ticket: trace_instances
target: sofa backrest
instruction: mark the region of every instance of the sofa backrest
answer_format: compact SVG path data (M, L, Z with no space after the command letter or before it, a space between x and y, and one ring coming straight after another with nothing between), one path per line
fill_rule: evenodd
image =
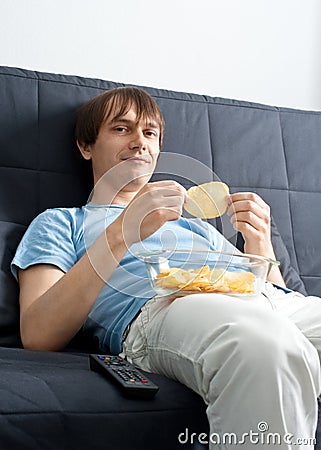
M186 171L179 157L179 169L175 168L176 160L167 159L168 173L179 173L177 178L187 186L216 177L227 183L232 191L255 191L270 204L272 214L283 241L279 238L280 245L285 244L291 268L299 274L309 294L321 295L321 243L319 237L321 218L319 210L321 203L321 113L274 107L245 102L151 88L145 88L159 103L165 117L166 127L163 151L168 156L173 153L190 158L193 163ZM0 284L0 345L19 345L18 316L18 287L9 270L9 264L19 240L31 220L46 208L57 206L76 206L85 203L91 190L90 168L81 158L74 142L73 134L75 114L78 107L90 98L104 90L123 85L115 82L72 76L56 75L0 66L0 252L1 257ZM195 160L208 169L198 176Z

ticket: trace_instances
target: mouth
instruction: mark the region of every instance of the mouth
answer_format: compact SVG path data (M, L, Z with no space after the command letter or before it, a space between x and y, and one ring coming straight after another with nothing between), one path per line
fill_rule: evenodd
M122 161L136 162L141 163L149 163L151 162L150 158L149 158L145 156L132 156L134 157L130 157L122 158Z

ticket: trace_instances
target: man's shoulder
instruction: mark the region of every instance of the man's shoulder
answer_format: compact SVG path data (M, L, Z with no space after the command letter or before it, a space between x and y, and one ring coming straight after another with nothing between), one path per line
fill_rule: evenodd
M55 207L53 208L49 208L40 213L31 223L31 228L46 227L47 229L51 229L59 227L70 228L76 229L81 227L83 220L84 216L83 207Z
M52 218L57 217L57 219L61 217L69 218L82 217L83 217L84 213L83 211L83 207L52 207L54 208L49 208L40 213L38 216L39 217L43 218L50 217Z

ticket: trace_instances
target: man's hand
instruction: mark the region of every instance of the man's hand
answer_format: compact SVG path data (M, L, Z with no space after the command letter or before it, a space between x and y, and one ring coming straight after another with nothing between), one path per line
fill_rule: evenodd
M181 218L183 204L185 200L185 188L175 181L169 180L147 183L136 195L116 221L121 228L125 243L128 247L134 243L147 238L159 229L165 222Z
M230 217L231 223L236 230L242 233L245 242L244 247L244 252L264 256L269 258L276 259L271 239L271 224L270 207L265 203L261 197L254 193L248 192L241 192L239 193L231 194L229 200L229 207L227 212ZM273 266L268 276L268 280L282 286L286 286L278 266Z
M271 227L270 208L259 195L249 192L241 192L239 193L231 194L229 200L229 207L227 212L230 217L231 223L236 230L242 233L245 242L244 249L245 253L251 253L273 258L275 257L271 240Z

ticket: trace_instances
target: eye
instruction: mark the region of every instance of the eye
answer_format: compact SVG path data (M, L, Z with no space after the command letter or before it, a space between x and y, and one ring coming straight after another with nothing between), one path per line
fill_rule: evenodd
M116 129L114 130L120 133L123 133L127 131L126 127L122 126L117 126L113 129Z
M145 133L147 136L152 137L158 137L158 131L156 130L146 130Z

